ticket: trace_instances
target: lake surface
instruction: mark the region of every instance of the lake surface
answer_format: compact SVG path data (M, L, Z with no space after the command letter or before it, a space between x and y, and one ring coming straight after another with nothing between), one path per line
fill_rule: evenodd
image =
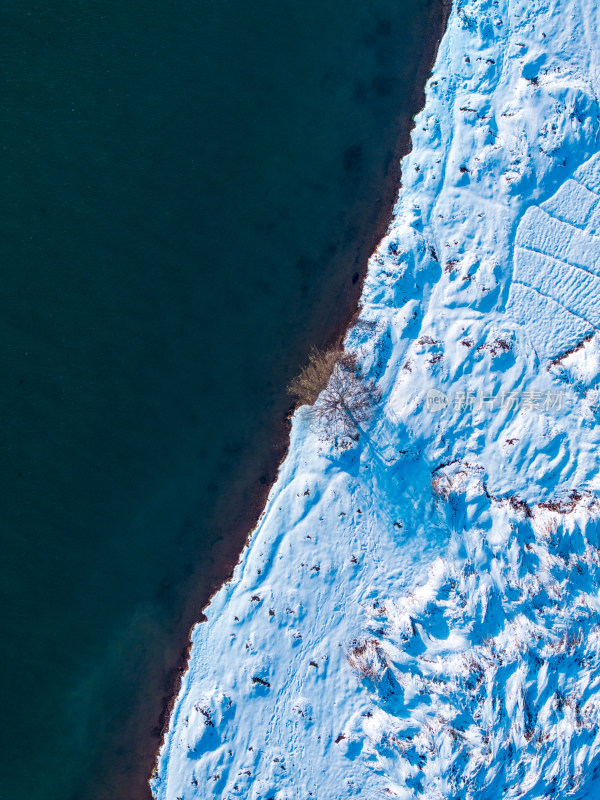
M286 387L313 345L323 345L339 334L353 314L366 261L389 215L398 180L397 157L422 98L422 88L443 17L439 0L262 0L181 0L177 3L104 0L57 0L47 3L6 1L0 10L2 87L0 168L2 180L0 318L1 379L0 412L2 502L0 516L2 755L1 799L14 800L136 800L149 796L146 783L160 739L161 715L180 666L188 632L214 587L235 560L286 448Z

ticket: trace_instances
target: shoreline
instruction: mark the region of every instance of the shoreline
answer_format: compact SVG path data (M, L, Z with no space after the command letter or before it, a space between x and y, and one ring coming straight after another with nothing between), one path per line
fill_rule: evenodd
M206 621L204 612L214 596L231 577L242 553L265 508L268 496L277 478L279 470L289 451L292 407L290 402L284 416L275 422L271 458L265 473L256 481L256 472L252 470L255 479L251 486L240 477L230 495L240 495L239 483L243 486L242 495L249 494L249 503L238 514L238 519L229 529L226 542L227 554L215 559L222 565L201 595L191 598L189 609L196 609L195 618L188 630L185 646L179 649L179 655L166 676L164 692L161 696L161 710L154 732L159 738L157 747L152 745L152 762L145 779L147 791L140 800L153 797L149 787L149 781L157 766L160 751L180 689L183 676L187 672L192 645L191 634L196 625ZM416 72L416 77L410 97L410 124L406 126L400 117L393 154L387 168L381 194L377 200L377 222L371 226L372 235L368 236L357 246L355 258L345 280L353 283L343 311L337 307L338 318L334 329L326 338L322 346L329 346L336 342L342 341L360 313L360 301L370 258L385 235L393 218L393 212L402 184L401 161L411 150L411 136L414 125L414 117L424 108L426 83L431 74L441 41L446 31L452 6L451 0L438 0L439 6L432 5L428 21L436 29L428 39ZM227 497L221 497L217 503L216 518L220 505L228 505Z
M367 788L377 796L486 796L490 785L506 796L541 796L596 795L599 709L585 689L600 675L600 660L589 640L598 629L598 462L597 390L600 342L595 336L558 373L542 369L580 341L600 303L600 285L583 270L599 253L600 173L597 52L589 42L590 9L574 4L567 24L548 6L523 21L522 10L504 2L491 26L478 5L451 15L426 90L426 105L416 119L393 221L369 263L359 321L345 339L382 394L375 419L356 447L344 452L295 415L290 449L259 523L236 568L206 610L208 623L194 629L192 650L151 787L156 798L235 795L352 797ZM564 395L557 408L532 402L527 411L498 415L495 402L448 406L432 416L423 403L424 391L444 392L450 384L460 396ZM562 132L560 148L546 149L543 122ZM537 65L543 41L544 75L532 88L522 81ZM557 688L568 698L568 710L552 710ZM592 109L574 120L573 107ZM559 90L570 102L556 106ZM582 290L591 302L581 307Z

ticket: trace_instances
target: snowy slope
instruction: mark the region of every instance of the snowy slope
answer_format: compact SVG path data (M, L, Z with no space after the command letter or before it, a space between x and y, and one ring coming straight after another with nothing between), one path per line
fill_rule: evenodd
M336 447L309 430L305 409L295 414L290 452L235 573L207 608L208 622L195 626L190 660L152 782L156 800L241 797L255 800L373 798L600 798L600 388L600 235L599 12L591 1L460 0L455 5L413 134L412 153L403 161L403 183L390 230L371 260L359 319L346 341L383 394L367 431L350 448Z

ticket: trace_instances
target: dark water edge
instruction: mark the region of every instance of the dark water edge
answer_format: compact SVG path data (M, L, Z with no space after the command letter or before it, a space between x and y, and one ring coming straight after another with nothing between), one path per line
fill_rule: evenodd
M363 220L368 224L360 232L360 237L355 243L352 282L354 289L347 292L343 302L335 306L336 314L329 317L330 330L318 339L318 347L325 347L340 342L359 314L359 303L370 257L386 233L393 218L393 209L402 185L400 161L410 152L413 118L425 105L425 85L431 73L441 41L446 30L453 0L437 0L431 4L426 17L428 34L424 39L406 112L398 118L395 147L380 188L380 194L373 208L362 207ZM240 554L261 515L281 464L289 449L289 416L294 408L289 406L286 416L275 420L272 460L261 477L261 488L254 486L254 491L248 497L248 487L252 481L252 470L231 488L231 494L216 511L218 519L225 515L231 496L243 498L239 505L246 513L238 516L228 533L218 556L219 567L212 579L210 586L203 586L204 594L199 595L203 611L198 615L197 599L193 604L196 612L185 647L181 650L177 666L171 669L166 679L167 693L161 698L160 715L160 745L166 732L183 677L188 668L191 647L190 634L195 624L206 620L203 610L209 603L211 598L232 575ZM140 800L152 800L152 792L140 794ZM159 751L153 746L153 767L157 762Z
M9 190L8 240L14 251L5 253L19 269L4 285L9 315L3 330L7 391L1 411L8 422L3 480L8 499L1 530L3 551L23 550L2 566L2 601L14 614L1 635L11 662L2 671L4 729L0 746L5 760L0 797L56 800L133 800L150 797L147 785L169 701L177 689L191 625L200 618L207 599L229 573L262 508L287 446L287 383L300 368L312 343L321 346L341 336L355 313L367 260L388 225L399 182L399 158L408 150L411 116L423 106L423 90L446 19L446 9L434 1L411 4L411 20L394 21L398 3L374 3L363 34L375 55L372 75L354 76L353 93L378 94L380 103L373 133L390 121L373 154L370 132L350 129L347 146L340 148L339 211L324 220L324 230L286 236L297 220L285 206L285 197L304 176L292 173L273 200L274 218L257 213L253 225L274 238L261 275L245 236L238 238L237 214L254 212L256 203L230 193L236 177L230 175L219 193L219 169L212 177L172 155L172 169L183 190L151 182L132 192L133 176L106 151L100 162L107 184L96 185L96 173L69 175L85 166L87 156L59 159L63 141L46 142L53 155L26 147L29 125L40 134L34 143L60 138L53 115L79 114L73 147L90 140L113 101L94 95L95 108L69 108L70 95L37 116L46 79L31 69L15 78L27 27L24 23L3 63L13 106L2 117L10 127L16 98L24 96L23 129L14 133L32 171L23 176L17 155L3 163ZM51 11L11 4L3 30L33 13L46 17L29 44L47 58L58 46L61 65L73 56L71 42L89 11L78 4ZM98 264L114 257L110 239L96 236L98 223L116 224L104 207L99 217L86 192L118 205L125 224L153 241L163 260L142 270L137 240L126 241L116 260L124 273L103 275ZM207 276L223 248L233 250L230 305L216 312L214 286L193 286L185 275L195 257ZM142 140L147 166L160 166L162 138L146 128L158 99L149 85L146 106L125 110L132 115L132 151ZM88 22L103 29L105 49L130 48L128 63L139 89L146 77L134 74L138 47L151 59L155 44L111 38L116 16L124 14L115 3L93 4L109 18L105 30L96 18ZM255 305L263 303L263 335L250 341L264 354L251 364L243 351L244 325L231 319L244 316L246 293ZM145 389L128 404L119 393L147 348L152 351L151 370L141 373ZM231 222L228 235L203 248L212 224L194 228L213 206ZM412 63L402 73L392 51L404 24L412 30ZM189 337L200 343L179 365L161 341L166 335L182 346ZM233 326L240 341L238 358L228 361L217 345ZM163 200L150 225L136 213L152 192ZM160 427L171 398L183 431L176 443L177 425ZM179 371L192 368L195 356L206 380L181 380ZM164 83L157 95L176 92L184 106L189 86ZM188 216L195 186L203 187L208 200ZM208 435L213 427L225 433L216 458ZM66 83L74 74L57 68L53 85ZM31 572L20 583L13 564L30 565ZM146 344L138 350L119 349L127 338ZM146 444L156 430L159 442L150 460ZM286 252L292 266L279 270L276 254ZM135 92L122 91L119 102L135 104ZM118 285L128 302L104 294ZM183 307L181 331L169 315ZM294 290L273 299L288 278ZM208 369L214 360L227 364L222 373ZM195 313L207 322L190 332ZM244 405L251 406L247 416L233 424ZM106 328L86 338L90 324ZM323 209L333 201L322 187ZM43 452L56 449L41 470ZM171 380L177 402L163 388ZM228 407L226 397L237 395L240 403ZM190 51L181 61L189 65L197 54ZM160 550L163 539L178 556ZM88 238L95 251L79 250ZM164 469L143 468L156 460ZM245 145L234 137L232 151ZM143 19L148 7L134 9ZM66 414L51 411L62 403ZM203 430L202 416L213 423Z

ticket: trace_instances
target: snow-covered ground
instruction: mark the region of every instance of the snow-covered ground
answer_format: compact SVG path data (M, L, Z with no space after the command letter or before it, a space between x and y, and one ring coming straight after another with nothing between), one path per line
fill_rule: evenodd
M290 451L232 580L216 595L193 635L193 648L152 783L157 800L240 797L255 800L373 798L600 798L600 336L600 130L599 119L600 13L592 0L457 0L429 82L425 109L416 119L412 151L403 163L403 183L391 228L371 260L359 320L346 339L382 395L366 432L349 448L337 448L309 429L305 408L295 414Z

